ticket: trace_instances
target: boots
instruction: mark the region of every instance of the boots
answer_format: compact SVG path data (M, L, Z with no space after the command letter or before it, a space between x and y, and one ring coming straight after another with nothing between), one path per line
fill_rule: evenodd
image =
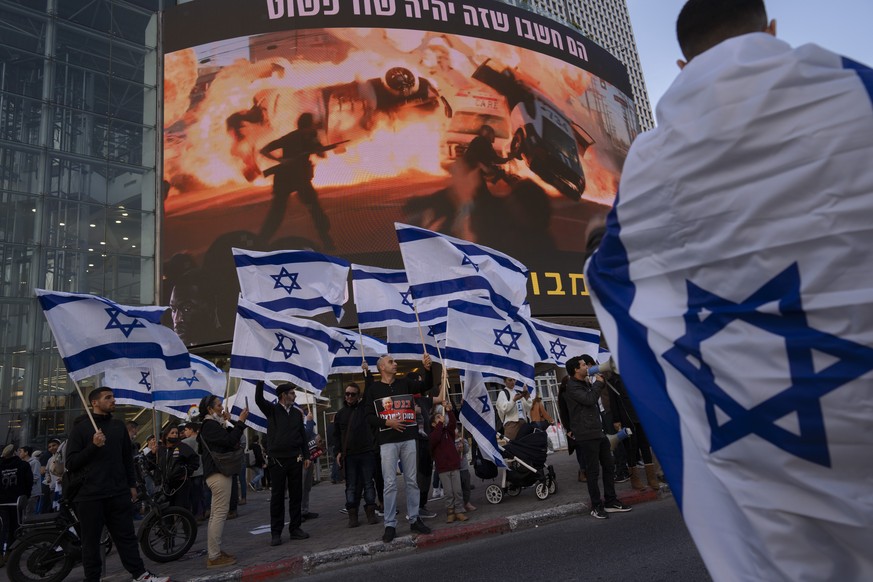
M457 513L454 515L455 521L461 522L465 522L469 519L466 515L465 513L461 512Z
M580 470L578 474L578 481L581 482L587 482L587 478L586 473L584 470Z
M370 505L366 505L364 509L367 520L367 523L371 525L379 523L378 518L376 515L376 510L375 506Z
M636 466L632 466L634 467L630 467L630 479L632 488L636 490L642 490L646 488L646 487L642 480L641 475L643 468Z
M456 518L455 513L453 508L449 508L447 511L447 518L446 523L452 523L454 522Z
M645 465L645 472L648 486L653 489L658 490L660 487L660 482L657 477L655 472L655 468L654 464L650 463Z
M354 528L359 526L358 508L352 508L348 510L348 528Z

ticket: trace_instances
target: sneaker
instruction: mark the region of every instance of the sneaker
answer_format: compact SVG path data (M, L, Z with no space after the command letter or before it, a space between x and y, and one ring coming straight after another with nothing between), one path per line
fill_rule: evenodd
M476 511L477 509L474 505L468 502L468 503L465 504L465 509L469 512Z
M590 513L591 516L597 519L608 519L609 517L608 513L605 510L603 504L596 504L592 509Z
M441 499L445 497L444 490L441 488L434 488L431 496L431 500L437 500Z
M391 526L386 526L382 539L383 543L390 543L395 538L396 532L396 528Z
M230 511L229 511L226 517L227 521L228 520L236 519L238 516L237 510L232 510Z
M133 582L169 582L170 577L166 576L157 576L147 571L141 575L133 580Z
M422 522L420 518L417 518L410 526L411 531L416 533L423 534L428 534L432 533L432 530Z
M207 569L225 567L236 563L236 559L230 556L223 555L219 555L216 559L211 559L207 558L206 565Z
M281 535L272 535L270 546L278 546L282 544Z
M420 508L419 511L419 516L420 518L424 518L431 519L429 518L434 518L438 515L436 513L431 511L426 508Z
M339 510L340 513L348 515L348 509L344 507Z
M257 490L256 486L251 482L248 483L250 489L254 492L258 491Z
M290 539L295 540L300 540L307 539L310 537L308 533L304 532L303 530L298 527L290 531L289 534Z
M305 520L318 518L319 514L314 512L305 512L301 514L301 516L302 520L306 521Z
M612 501L605 504L605 511L609 513L618 512L628 512L632 510L632 507L624 504L617 499Z
M384 517L384 512L381 510L376 508L375 513L378 517Z

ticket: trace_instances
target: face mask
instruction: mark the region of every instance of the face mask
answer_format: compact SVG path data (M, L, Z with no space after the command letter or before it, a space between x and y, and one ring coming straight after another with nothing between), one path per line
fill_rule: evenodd
M177 444L182 440L178 437L168 437L167 439L167 443L171 445L173 445Z

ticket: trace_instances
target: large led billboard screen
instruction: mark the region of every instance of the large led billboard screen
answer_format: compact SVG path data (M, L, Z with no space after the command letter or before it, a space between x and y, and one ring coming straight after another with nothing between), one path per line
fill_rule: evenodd
M614 200L623 161L638 128L626 70L613 56L574 30L524 10L496 2L465 3L436 0L196 0L166 11L163 16L164 122L162 256L163 300L173 303L176 328L190 346L231 339L237 288L230 247L260 250L311 248L359 263L389 268L402 268L393 222L409 223L487 245L514 256L530 268L529 297L533 315L584 315L592 313L581 272L586 238L592 227L601 223Z

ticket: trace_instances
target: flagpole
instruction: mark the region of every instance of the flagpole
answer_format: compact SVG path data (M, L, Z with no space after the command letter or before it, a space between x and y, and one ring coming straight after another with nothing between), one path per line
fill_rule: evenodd
M86 400L76 380L71 377L71 379L83 404L85 411L95 430L95 432L99 430L96 424L96 422L90 409L89 404Z
M440 361L442 370L443 370L441 382L441 390L447 386L447 376L445 367L438 340L434 336L436 350ZM419 317L415 300L413 299L413 309L418 327L419 333L423 348L424 355L427 355L426 343L423 336L423 332Z
M152 368L148 369L152 379L152 402L153 424L153 431L155 436L156 444L160 440L158 431L157 416L156 407L154 399L154 393L156 378ZM157 452L154 453L157 455Z
M365 355L365 349L362 331L360 327L360 324L358 322L359 341L360 341L362 361L362 365L366 362Z

